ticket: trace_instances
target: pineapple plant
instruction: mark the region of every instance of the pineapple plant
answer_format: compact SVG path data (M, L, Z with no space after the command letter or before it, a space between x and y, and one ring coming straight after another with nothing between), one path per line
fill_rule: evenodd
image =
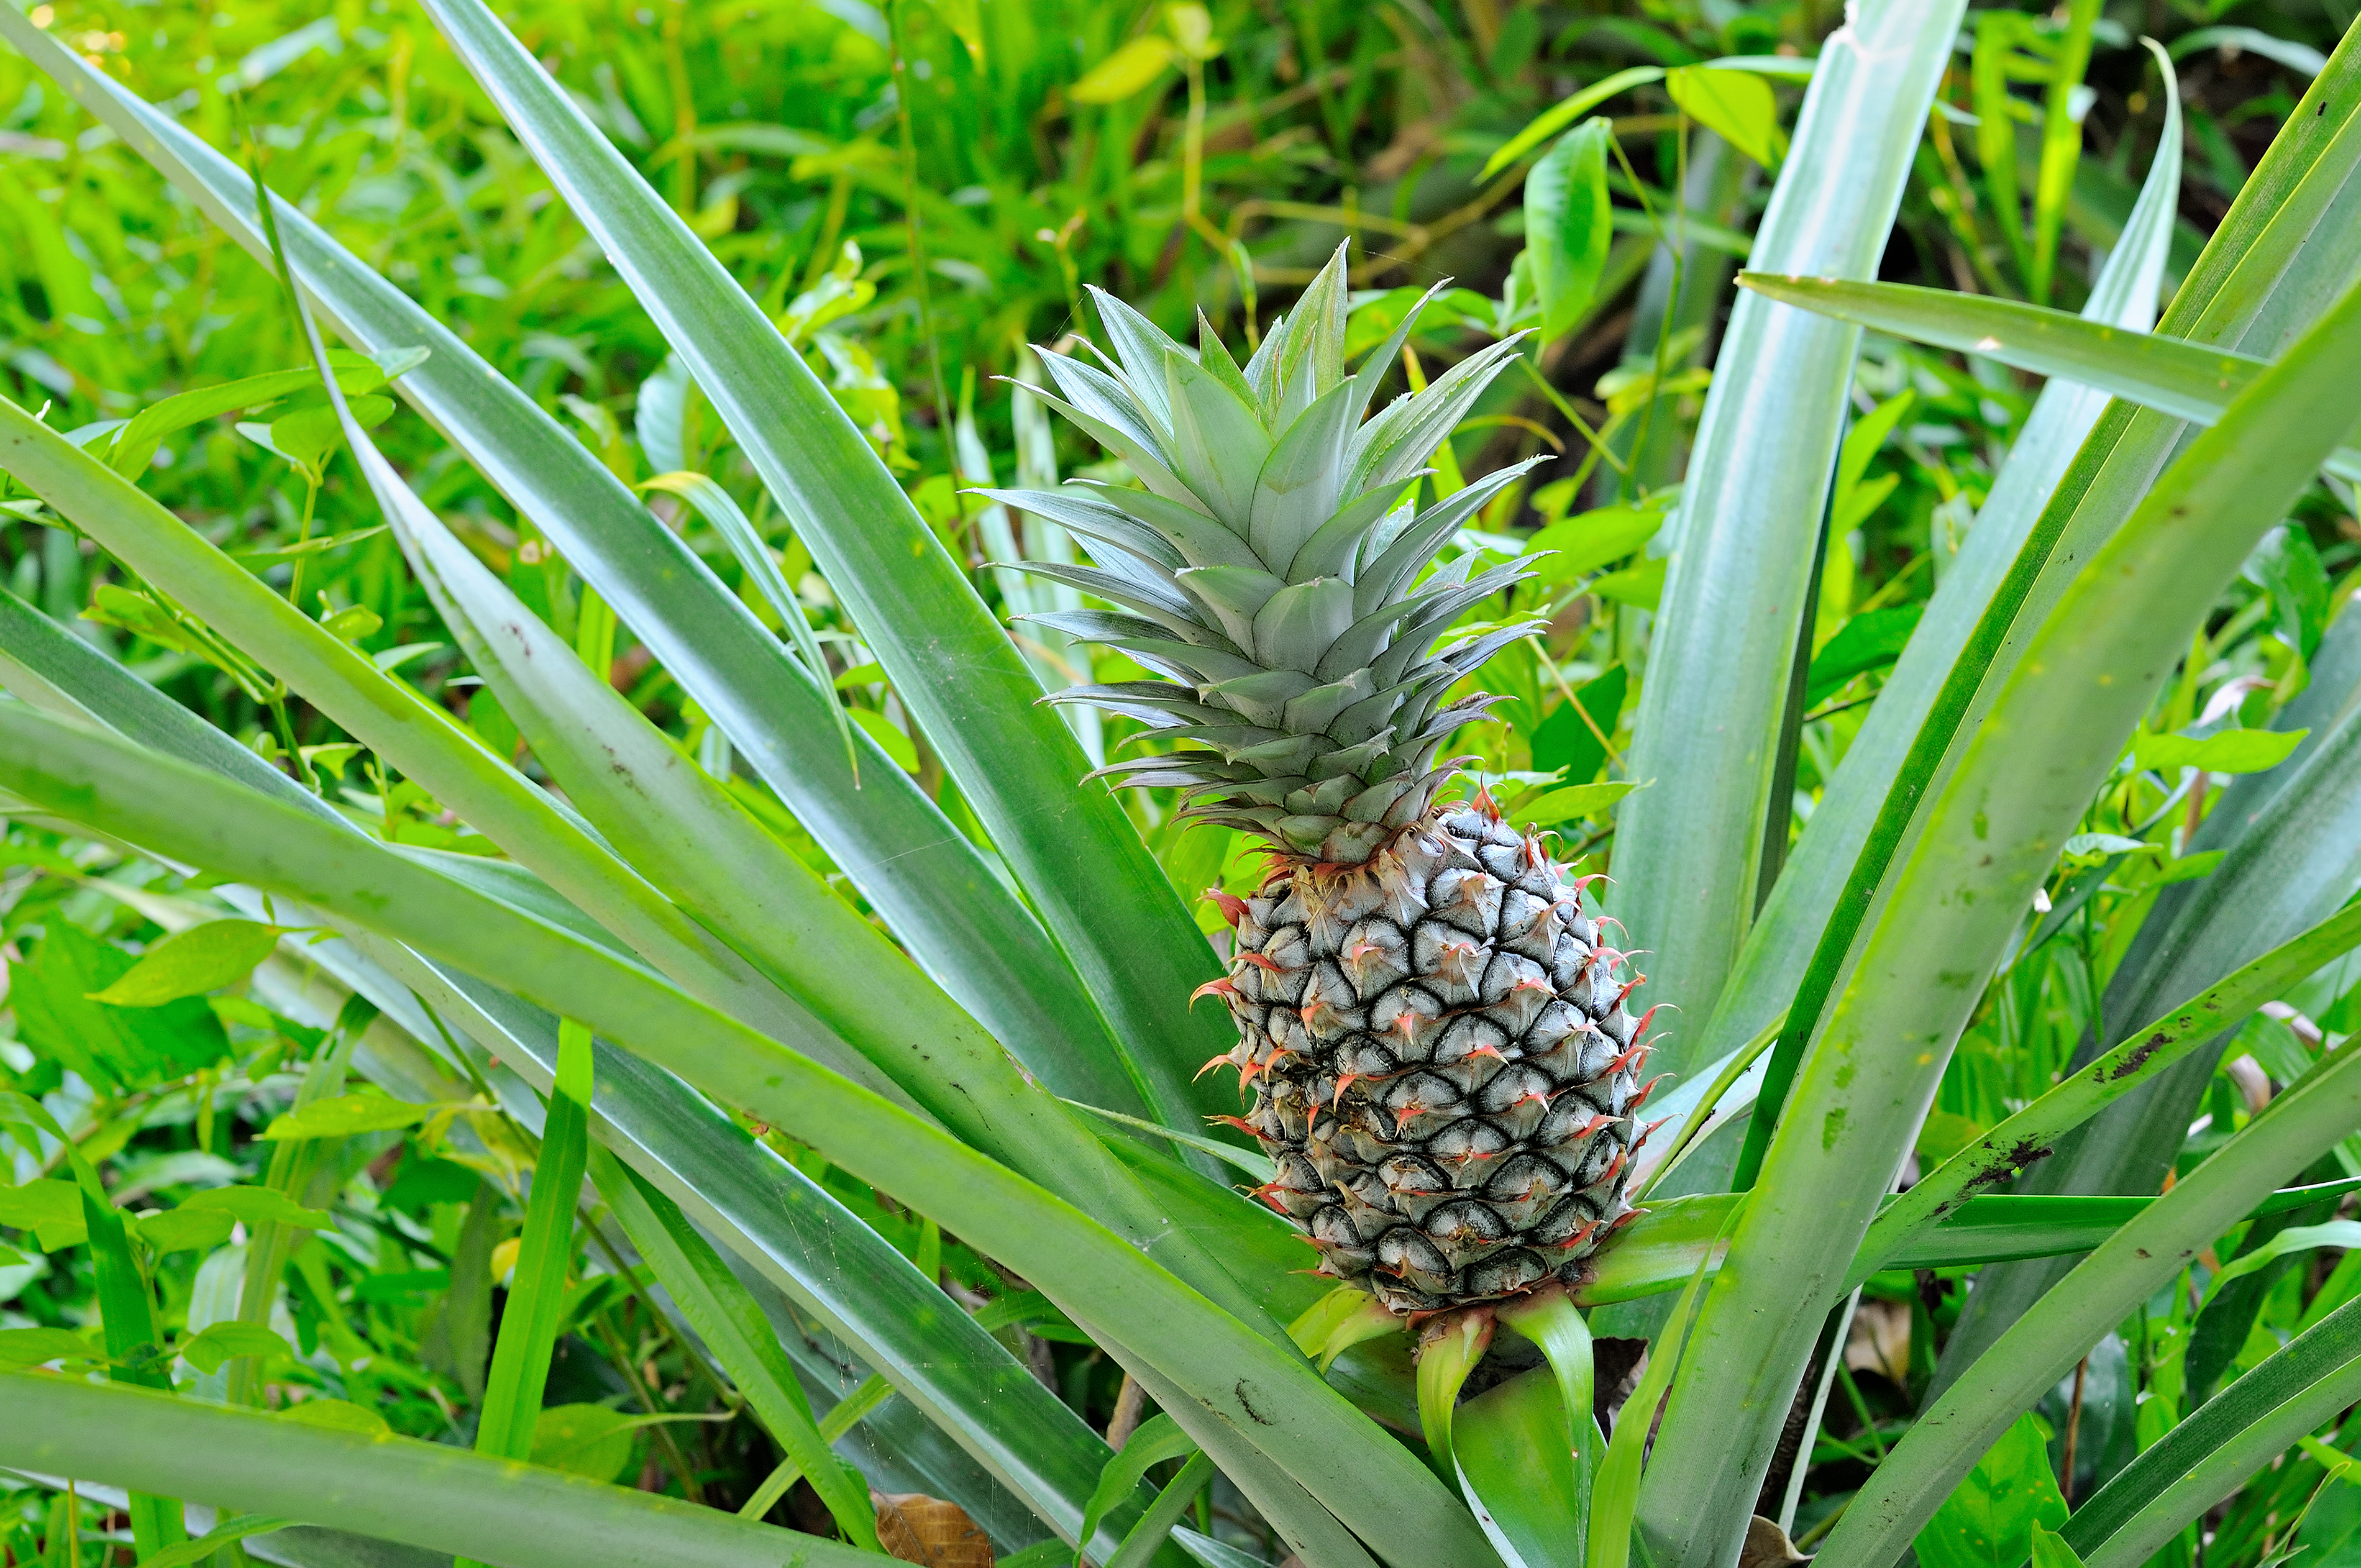
M1187 748L1114 762L1097 773L1129 787L1179 789L1186 819L1238 828L1268 850L1270 875L1245 900L1213 890L1234 933L1227 975L1198 989L1226 1003L1240 1038L1225 1056L1252 1107L1231 1122L1260 1141L1276 1169L1259 1194L1302 1227L1321 1254L1320 1270L1406 1313L1433 1313L1579 1277L1585 1257L1634 1213L1624 1190L1642 1137L1645 1025L1623 1005L1636 984L1543 839L1518 832L1480 791L1472 803L1441 800L1456 770L1437 751L1494 699L1452 694L1494 651L1543 624L1521 619L1436 643L1464 611L1532 575L1529 561L1469 576L1474 552L1426 572L1466 520L1533 465L1511 465L1424 508L1417 502L1433 450L1519 348L1520 334L1469 357L1432 385L1368 411L1420 314L1414 308L1355 371L1345 365L1345 253L1342 247L1241 367L1202 315L1195 356L1116 298L1093 291L1115 351L1102 368L1045 351L1059 409L1126 464L1147 489L1077 484L1058 492L989 491L993 499L1049 517L1091 543L1099 565L1030 565L1130 612L1069 610L1032 618L1121 650L1164 678L1071 687L1052 696L1146 719L1149 736Z
M1519 352L1513 339L1378 408L1402 334L1348 367L1340 259L1242 366L1210 333L1193 356L1102 295L1104 367L1051 356L1055 400L1143 488L992 493L1063 524L1093 548L1037 566L1110 609L1050 611L1159 677L1057 694L1147 719L1162 749L1104 775L1170 791L1194 817L1260 839L1272 875L1203 940L1130 817L1098 785L1033 665L776 318L480 0L425 9L676 355L940 763L939 794L843 724L836 671L781 637L534 396L293 204L28 16L0 6L0 31L281 281L316 385L434 613L511 727L463 721L140 488L148 447L0 403L10 514L73 528L272 701L298 698L499 856L436 853L363 819L11 596L0 596L0 787L13 810L201 875L173 907L297 965L351 1034L313 1058L294 1145L368 1153L359 1125L508 1119L533 1132L533 1185L470 1451L349 1422L293 1418L174 1380L210 1334L234 1358L289 1360L269 1343L275 1264L293 1256L291 1190L258 1217L234 1321L170 1353L137 1249L198 1233L203 1213L126 1213L84 1155L104 1143L11 1089L7 1135L75 1178L12 1189L9 1226L79 1223L107 1298L81 1333L8 1329L0 1466L118 1488L143 1561L189 1562L291 1520L504 1567L860 1568L920 1511L913 1492L953 1500L1008 1563L1235 1567L1243 1549L1190 1528L1257 1519L1254 1562L1319 1568L1788 1562L1792 1461L1842 1364L1858 1288L1878 1273L2081 1258L2011 1318L1826 1516L1829 1568L1887 1568L2004 1439L2038 1472L2033 1411L2190 1259L2346 1186L2292 1191L2361 1118L2361 1052L2312 1058L2156 1197L2056 1202L1980 1190L2219 1042L2232 1023L2361 941L2352 818L2361 676L2323 652L2312 752L2253 810L2214 808L2228 842L2158 940L2118 953L2133 991L2177 1009L2141 1025L1889 1201L1971 1014L2033 926L2079 827L2123 855L2186 859L2207 762L2179 796L2133 743L2186 728L2158 695L2242 563L2324 464L2350 468L2350 367L2361 347L2343 195L2361 151L2361 32L2348 37L2202 255L2158 326L1827 279L1866 280L1954 52L1964 6L1861 0L1813 63L1684 479L1676 541L1648 631L1632 774L1663 782L1616 826L1617 910L1662 949L1695 1036L1665 1050L1689 1080L1651 1101L1631 942L1544 840L1450 793L1452 734L1488 700L1459 693L1522 623L1452 630L1521 577L1444 544L1515 469L1420 507L1429 455ZM1848 321L1961 334L2104 396L2044 398L1783 871L1805 573L1826 538L1859 334ZM646 1274L784 1458L742 1515L532 1464L577 1220L594 1191L618 1279ZM2243 1479L2349 1407L2360 1299L2267 1349L2238 1395L2155 1410L2169 1429L2063 1520L2060 1551L2095 1568L2148 1562ZM711 718L729 746L687 748L614 686L606 638L567 645L409 486L346 398L315 320L368 356ZM1217 1044L1271 1166L1261 1206L1192 1161L1216 1100L1189 1075ZM1719 1178L1629 1189L1643 1104L1703 1150L1714 1122L1747 1135ZM1585 1311L1667 1306L1610 1437ZM1005 1342L1012 1330L1086 1341L1125 1420L1099 1428ZM1675 68L1675 104L1742 134L1760 58ZM2107 266L2161 269L2175 226L2173 176L2149 186ZM779 565L712 476L662 476L707 497L757 590ZM1543 157L1608 201L1602 126L1577 127ZM952 1242L1021 1282L979 1308L945 1288ZM1502 157L1536 149L1647 66L1547 111ZM807 1479L840 1541L762 1521ZM1360 1330L1431 1318L1413 1375L1398 1337L1336 1358ZM1572 251L1526 269L1562 318ZM1501 1322L1528 1343L1470 1376Z

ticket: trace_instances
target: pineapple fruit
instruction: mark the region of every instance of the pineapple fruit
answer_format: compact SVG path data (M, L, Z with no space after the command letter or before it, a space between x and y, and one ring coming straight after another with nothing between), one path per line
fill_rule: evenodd
M1031 565L1124 611L1071 610L1036 617L1076 637L1112 645L1168 678L1066 689L1053 697L1130 714L1191 749L1119 762L1101 772L1129 786L1178 786L1191 818L1238 827L1268 845L1276 866L1254 897L1215 896L1236 936L1227 977L1208 986L1228 1003L1241 1037L1226 1058L1254 1098L1243 1119L1277 1167L1261 1196L1304 1228L1327 1274L1369 1291L1398 1313L1425 1313L1490 1301L1580 1275L1584 1258L1632 1213L1625 1188L1640 1139L1644 1025L1623 1007L1631 988L1568 872L1489 806L1438 801L1455 769L1434 760L1443 742L1497 699L1447 695L1496 650L1541 624L1524 620L1434 645L1463 611L1529 575L1514 562L1469 578L1473 552L1420 577L1463 521L1531 465L1499 471L1422 510L1414 499L1433 452L1517 348L1513 339L1478 352L1424 389L1363 417L1418 317L1414 310L1354 375L1345 369L1345 279L1342 250L1241 367L1202 320L1195 356L1117 301L1093 291L1114 352L1100 367L1044 352L1060 411L1128 466L1144 490L1074 483L1057 492L986 492L1086 539L1097 565Z

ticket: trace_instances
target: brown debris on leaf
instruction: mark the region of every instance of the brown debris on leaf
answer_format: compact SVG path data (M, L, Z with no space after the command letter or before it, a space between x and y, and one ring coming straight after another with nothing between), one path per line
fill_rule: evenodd
M880 1542L893 1558L934 1568L994 1568L994 1557L987 1534L956 1504L922 1494L890 1495L873 1492Z

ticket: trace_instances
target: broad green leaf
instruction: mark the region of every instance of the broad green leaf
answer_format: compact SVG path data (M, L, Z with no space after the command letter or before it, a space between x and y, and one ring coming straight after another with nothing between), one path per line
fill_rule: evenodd
M1571 701L1557 706L1529 733L1532 769L1543 773L1559 773L1561 783L1576 787L1594 782L1608 760L1609 738L1617 731L1629 685L1628 668L1619 663L1577 688ZM1529 807L1521 802L1515 812L1521 821Z
M344 442L336 411L324 404L298 410L264 424L253 422L237 425L239 433L288 462L314 486L324 481L326 464ZM365 428L375 428L391 416L394 404L384 397L358 397L348 400L352 414Z
M1077 786L1090 764L1063 721L1040 705L1041 686L1013 643L843 410L707 248L478 0L432 0L430 14L670 343L805 542L924 733L1126 1051L1152 1115L1170 1123L1222 1110L1213 1083L1190 1078L1208 1057L1230 1044L1231 1025L1213 1009L1188 1010L1184 998L1219 972L1213 953L1110 791Z
M203 1374L214 1374L228 1360L239 1357L264 1357L291 1354L291 1347L274 1332L258 1324L232 1321L214 1323L174 1347L179 1354Z
M2060 1535L2044 1524L2037 1521L2032 1531L2031 1549L2031 1568L2084 1568L2081 1559Z
M654 1568L778 1568L800 1552L804 1568L874 1568L876 1557L832 1541L741 1521L723 1512L629 1488L607 1486L550 1470L494 1461L446 1444L312 1426L281 1417L174 1398L166 1393L15 1372L0 1393L13 1419L0 1425L0 1464L134 1488L164 1487L291 1521L317 1523L445 1554L475 1554L510 1568L570 1568L624 1557Z
M1588 584L1588 591L1602 599L1652 610L1658 609L1666 586L1670 562L1664 557L1646 560L1633 566L1603 575Z
M1532 583L1542 588L1594 572L1638 551L1663 528L1668 515L1663 509L1617 505L1590 510L1548 525L1527 541L1523 555L1530 560L1552 552L1548 559L1539 559Z
M919 766L917 751L912 740L882 713L868 708L848 708L847 712L851 721L859 725L892 762L907 773L916 773Z
M301 1109L277 1116L258 1136L265 1141L293 1141L342 1137L414 1125L427 1117L430 1108L397 1100L382 1093L364 1091L321 1100Z
M1658 783L1626 804L1618 824L1618 859L1651 871L1615 888L1609 910L1654 957L1650 995L1677 1001L1690 1019L1711 1014L1758 902L1773 781L1804 605L1833 462L1847 422L1857 331L1745 296L1737 301L1723 337L1683 488L1678 534L1655 620L1628 774ZM1963 7L1953 1L1865 3L1823 49L1752 255L1763 269L1865 279L1877 268ZM1665 1541L1744 1523L1722 1518L1747 1488L1696 1474L1697 1504ZM1681 1069L1697 1046L1677 1034L1663 1043L1657 1065ZM1724 605L1755 606L1745 615L1724 614ZM1783 801L1774 817L1784 834L1789 815Z
M2068 1509L2049 1464L2046 1433L2033 1414L2021 1414L1942 1502L1912 1543L1925 1568L2019 1568L2035 1547L2035 1531L2053 1531L2067 1520Z
M80 1190L71 1180L38 1179L19 1186L0 1188L0 1224L34 1233L43 1252L82 1245L86 1238Z
M1681 112L1719 135L1755 162L1769 169L1778 163L1779 137L1774 94L1767 82L1757 73L1682 66L1666 72L1665 88Z
M1655 1423L1646 1419L1618 1422L1600 1462L1592 1492L1590 1521L1584 1561L1594 1568L1631 1568L1633 1531L1641 1505L1644 1458ZM1720 1249L1710 1245L1697 1260L1682 1294L1654 1341L1641 1377L1626 1402L1625 1409L1654 1412L1659 1408L1691 1343L1691 1332L1699 1296ZM1743 1204L1728 1205L1719 1217L1717 1242L1725 1241Z
M133 1231L144 1244L159 1255L181 1250L205 1251L228 1240L237 1223L234 1215L218 1211L178 1209L135 1218L131 1223Z
M578 1403L542 1408L533 1420L529 1456L531 1463L611 1485L619 1480L631 1458L634 1433L641 1422L606 1406Z
M863 756L862 784L803 739L837 720L835 701L732 593L606 468L528 397L492 370L472 348L282 201L275 211L291 266L308 291L327 303L343 329L390 367L432 351L401 388L544 532L719 725L739 755L785 799L936 978L1003 1041L1040 1043L1030 1069L1060 1091L1114 1106L1139 1093L1095 1009L1073 1007L1074 971L1038 921L930 800L873 749ZM256 222L251 177L12 12L0 16L0 29L168 176L223 229L268 266L273 256Z
M1631 781L1609 781L1550 791L1527 803L1521 803L1510 814L1520 826L1530 831L1570 822L1592 818L1641 786Z
M1874 1470L1820 1553L1829 1568L1887 1564L1920 1530L1943 1496L2029 1407L2125 1315L2179 1274L2193 1255L2235 1223L2283 1177L2304 1167L2349 1134L2361 1113L2361 1058L2338 1056L2274 1101L2268 1109L2090 1255L2066 1278L2006 1329L1971 1370L1938 1398Z
M1589 310L1603 273L1612 233L1607 179L1608 148L1613 135L1606 119L1593 119L1564 136L1527 175L1524 187L1524 211L1532 280L1542 306L1541 340L1546 344L1565 333Z
M274 948L282 931L279 927L239 920L216 920L196 926L166 938L148 950L129 970L103 989L88 993L91 1000L119 1007L153 1007L242 981Z
M307 1208L294 1202L284 1193L273 1189L250 1186L231 1186L200 1191L182 1202L174 1212L224 1212L251 1227L270 1222L310 1229L326 1229L335 1223L327 1211ZM321 1102L295 1113L298 1118L318 1110Z
M0 1365L12 1368L38 1365L50 1361L104 1361L104 1354L80 1336L63 1329L33 1327L0 1329Z
M1811 660L1806 677L1804 702L1806 708L1816 707L1857 675L1888 666L1902 655L1924 611L1921 606L1895 606L1869 610L1850 618Z
M1590 109L1625 90L1663 80L1666 72L1660 67L1640 66L1624 69L1580 90L1540 115L1489 156L1477 175L1478 183L1485 182L1567 126Z
M2205 1402L2079 1507L2060 1535L2090 1568L2136 1568L2183 1528L2361 1396L2361 1303L2349 1302L2333 1311Z
M1751 291L1795 305L1929 345L1973 354L2042 375L2070 379L2181 419L2210 425L2268 366L2264 358L2164 335L2141 334L2037 305L1906 285L1747 272L1738 281ZM2341 445L2323 462L2346 478L2361 477L2361 454Z
M1163 77L1164 73L1176 62L1177 52L1170 39L1151 33L1128 41L1101 60L1068 89L1068 95L1075 102L1092 104L1114 104L1133 97Z
M2173 770L2191 767L2226 774L2260 773L2280 765L2310 733L2307 729L2261 730L2232 729L2202 739L2175 734L2140 736L2134 744L2135 763L2143 769Z
M1345 1523L1386 1532L1403 1568L1465 1564L1488 1550L1466 1515L1422 1465L1315 1377L1293 1352L1212 1305L1144 1254L1053 1196L914 1117L566 930L513 911L354 834L115 740L10 704L0 704L0 786L25 797L167 855L199 854L213 869L370 928L587 1023L730 1104L744 1109L895 1196L1030 1280L1134 1365L1171 1378L1172 1399L1189 1402L1200 1442L1234 1440L1268 1456L1278 1472L1272 1483L1309 1491Z

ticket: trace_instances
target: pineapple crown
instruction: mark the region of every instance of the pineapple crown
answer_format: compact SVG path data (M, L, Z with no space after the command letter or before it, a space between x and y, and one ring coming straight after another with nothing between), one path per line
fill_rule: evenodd
M1343 247L1241 368L1200 313L1200 349L1193 355L1127 305L1093 289L1115 356L1092 349L1104 369L1059 353L1037 350L1060 395L1038 394L1127 465L1144 490L1072 480L1056 492L986 490L980 493L1059 523L1088 542L1097 567L1032 562L1023 569L1069 584L1123 610L1073 609L1028 617L1082 640L1115 646L1169 679L1073 686L1047 700L1086 704L1147 719L1151 735L1198 748L1117 762L1096 773L1128 787L1179 786L1188 818L1240 827L1305 860L1356 865L1424 813L1452 770L1433 765L1442 742L1496 699L1479 693L1445 704L1447 692L1499 648L1542 624L1530 619L1435 647L1464 610L1530 575L1514 562L1469 578L1473 553L1420 578L1462 522L1539 458L1491 474L1422 511L1414 497L1431 455L1517 350L1516 337L1491 345L1364 419L1433 290L1353 374L1345 371L1346 280Z

